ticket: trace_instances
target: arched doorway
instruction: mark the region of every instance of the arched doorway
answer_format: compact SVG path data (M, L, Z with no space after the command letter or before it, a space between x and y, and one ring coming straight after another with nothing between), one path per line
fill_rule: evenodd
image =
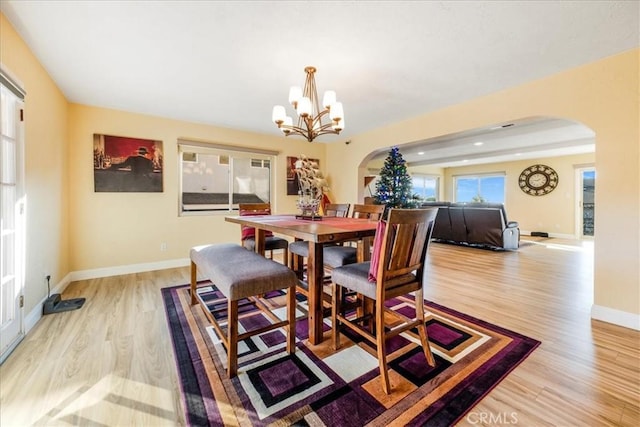
M579 238L576 212L581 208L582 194L577 193L575 169L585 164L593 166L595 162L595 133L588 127L580 123L562 118L548 117L529 117L418 141L398 145L412 175L437 179L438 185L437 199L447 201L469 201L460 199L461 190L456 187L470 181L495 181L494 176L503 177L499 191L504 191L503 198L495 201L504 203L509 213L509 217L519 221L524 232L543 232L553 236L565 238ZM559 176L558 188L551 193L539 196L532 196L521 191L518 178L522 171L533 164L545 164L556 170ZM360 164L359 197L365 197L375 190L371 183L382 165L390 146L370 152Z

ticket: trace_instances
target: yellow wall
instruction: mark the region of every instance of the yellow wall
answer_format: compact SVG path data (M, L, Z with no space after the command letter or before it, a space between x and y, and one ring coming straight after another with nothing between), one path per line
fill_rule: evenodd
M67 101L44 69L4 16L0 13L0 63L22 83L26 91L25 108L26 228L26 274L25 309L27 313L36 306L47 293L46 275L50 274L52 287L69 273L68 182L69 154L67 132Z
M595 154L586 154L537 159L450 168L445 169L445 200L454 202L454 176L477 173L487 173L496 172L505 173L505 206L509 220L517 221L521 230L529 232L534 231L546 232L552 235L563 235L563 237L575 237L576 227L576 207L578 202L575 190L576 186L576 166L594 165ZM519 175L526 167L540 163L551 166L559 174L558 187L552 192L543 196L533 196L525 194L519 187ZM601 188L597 183L597 192Z
M224 221L224 215L178 217L178 156L177 139L182 138L270 150L280 151L274 166L276 179L272 202L275 213L295 211L296 196L286 196L286 157L303 155L320 159L320 165L325 164L324 147L318 144L311 144L298 138L287 138L280 136L269 136L119 111L72 104L69 113L71 149L69 159L74 167L70 169L71 217L71 270L75 271L188 258L189 247L199 244L224 241L239 242L240 231L238 226ZM92 157L94 133L159 140L163 142L164 162L164 193L94 193ZM160 251L160 243L167 243L167 251Z
M596 133L596 150L595 161L598 177L596 199L594 297L595 305L635 315L640 314L640 213L639 48L541 79L352 137L350 145L332 144L327 146L327 166L329 174L342 173L344 178L333 188L337 198L341 200L362 199L361 185L357 185L366 173L366 166L373 151L391 146L534 116L552 116L577 121L591 128ZM361 167L357 169L352 166L359 163Z

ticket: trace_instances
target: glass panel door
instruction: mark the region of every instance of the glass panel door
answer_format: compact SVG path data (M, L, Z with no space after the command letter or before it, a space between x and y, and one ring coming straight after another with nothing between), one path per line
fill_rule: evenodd
M582 193L580 206L581 210L580 218L582 218L581 237L594 237L595 229L594 230L595 207L595 169L584 169L580 171Z
M0 245L0 362L4 360L24 335L22 322L23 318L22 308L23 266L24 251L23 236L24 201L22 197L22 150L20 120L22 101L4 85L0 84Z

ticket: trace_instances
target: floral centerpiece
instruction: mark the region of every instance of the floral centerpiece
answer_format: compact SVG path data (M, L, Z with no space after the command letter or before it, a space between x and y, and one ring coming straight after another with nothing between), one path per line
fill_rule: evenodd
M311 160L302 154L295 163L295 171L297 175L299 186L297 206L300 211L303 218L307 218L314 219L319 217L319 210L323 197L324 192L328 189L327 182L319 168L317 162Z

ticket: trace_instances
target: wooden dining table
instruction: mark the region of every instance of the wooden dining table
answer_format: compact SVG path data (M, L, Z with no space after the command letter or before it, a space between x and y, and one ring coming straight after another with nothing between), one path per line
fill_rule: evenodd
M323 341L323 283L324 275L323 246L327 244L336 243L352 240L358 240L358 261L368 260L369 254L369 238L374 236L378 221L360 218L349 218L327 217L317 220L300 219L293 215L259 215L255 216L227 216L225 221L255 228L255 251L263 255L265 250L265 232L269 231L309 242L309 255L307 261L307 275L309 318L309 342L315 346Z

